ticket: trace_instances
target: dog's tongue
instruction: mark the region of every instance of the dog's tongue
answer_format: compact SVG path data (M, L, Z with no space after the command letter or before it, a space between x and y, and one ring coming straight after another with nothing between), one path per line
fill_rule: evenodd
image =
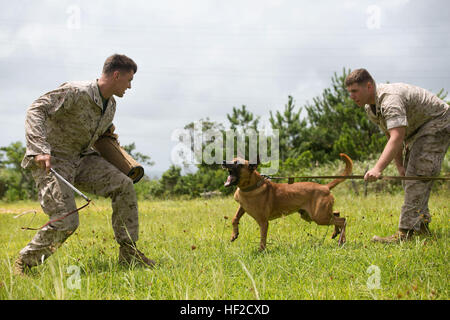
M228 176L227 180L224 184L224 186L229 186L232 181L232 176L230 176L232 175Z

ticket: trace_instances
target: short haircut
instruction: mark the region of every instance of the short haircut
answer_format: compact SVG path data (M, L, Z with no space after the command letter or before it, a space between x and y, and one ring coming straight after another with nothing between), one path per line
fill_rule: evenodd
M354 70L346 77L345 82L345 86L349 86L355 83L360 84L365 84L369 82L369 81L373 84L375 84L375 81L366 69L360 68L362 69L356 69Z
M125 55L119 54L113 54L113 55L107 58L104 64L102 73L106 74L110 74L116 71L123 71L127 72L132 71L136 74L137 68L137 64L130 58Z

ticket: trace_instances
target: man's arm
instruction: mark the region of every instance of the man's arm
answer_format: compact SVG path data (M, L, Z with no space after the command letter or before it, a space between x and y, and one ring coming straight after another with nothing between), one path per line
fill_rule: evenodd
M370 170L365 175L364 179L370 181L375 181L380 177L382 172L388 165L394 158L396 163L400 174L402 174L401 169L402 167L404 172L403 163L399 169L399 164L401 160L402 154L402 149L404 137L405 137L406 127L397 127L389 130L389 139L384 149L375 166Z
M44 169L48 172L51 166L50 158L51 148L47 140L46 120L50 116L58 112L64 104L68 105L70 102L70 89L61 87L44 95L38 99L28 108L25 123L25 133L27 149L26 150L26 157L33 158L37 165Z

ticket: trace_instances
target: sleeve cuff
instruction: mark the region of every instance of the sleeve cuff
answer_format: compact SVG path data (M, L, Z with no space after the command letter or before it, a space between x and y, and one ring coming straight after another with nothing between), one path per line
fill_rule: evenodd
M386 124L387 130L398 127L404 127L408 126L407 118L403 116L397 116L399 117L395 117L387 119L386 120Z

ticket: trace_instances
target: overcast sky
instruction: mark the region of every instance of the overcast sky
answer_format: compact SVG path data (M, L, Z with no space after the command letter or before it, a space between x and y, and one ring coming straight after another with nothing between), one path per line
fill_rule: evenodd
M407 82L437 92L442 88L450 91L450 2L446 0L388 0L380 1L342 0L315 1L261 0L168 0L116 1L112 0L30 1L0 1L0 131L0 147L19 140L24 142L24 120L27 107L39 96L70 80L87 80L99 78L105 58L114 53L123 53L134 59L139 66L131 88L123 98L117 98L117 110L114 122L122 144L136 143L137 151L151 156L156 165L146 172L150 175L166 170L171 164L171 151L177 143L171 140L172 132L191 122L207 118L228 125L225 115L243 104L266 122L270 111L282 110L291 94L299 107L329 87L334 72L341 73L343 68L367 68L378 82Z

